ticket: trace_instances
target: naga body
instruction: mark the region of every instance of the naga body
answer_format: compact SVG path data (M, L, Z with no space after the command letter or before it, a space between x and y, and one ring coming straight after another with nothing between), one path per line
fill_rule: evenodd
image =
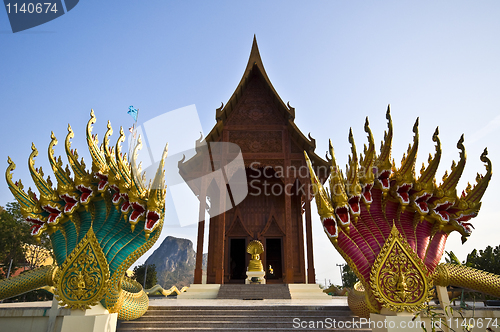
M351 150L345 176L337 165L332 145L330 141L331 170L328 187L320 182L306 153L305 157L308 164L318 212L325 232L333 245L360 279L360 283L349 295L349 304L353 312L363 317L369 317L369 313L379 313L383 307L396 312L405 311L414 312L423 308L431 296L433 285L453 285L476 290L500 297L500 276L461 266L439 263L444 251L446 240L451 232L456 231L461 234L463 243L470 236L473 226L469 221L479 213L482 197L492 176L492 167L485 148L480 158L486 165L486 174L478 175L474 187L469 184L459 197L456 188L465 166L466 154L462 135L457 145L460 151L460 159L457 163L453 162L450 173L446 172L440 185L436 184L435 176L441 157L441 146L438 127L432 138L436 145L435 155L429 155L428 164L422 166L419 177L415 177L415 166L419 140L418 129L418 118L413 128L414 138L398 169L391 159L393 131L389 107L387 113L388 127L381 145L380 155L376 155L374 140L367 118L365 125L368 141L362 154L358 156L352 133L348 134Z
M99 146L97 135L92 135L92 125L97 121L92 110L86 130L87 142L92 160L91 170L86 169L83 159L79 160L77 151L71 148L71 140L74 135L70 125L65 141L65 149L71 171L67 165L64 170L62 159L54 157L54 147L58 142L53 132L48 150L49 161L57 182L55 188L49 177L45 179L42 169L35 167L35 157L39 154L34 144L28 162L30 173L39 192L39 197L30 189L25 193L21 180L12 182L12 172L16 166L9 157L6 178L9 188L20 205L23 217L32 224L31 235L39 238L44 232L49 235L54 250L55 264L38 268L0 282L0 300L44 286L53 286L55 296L61 304L73 309L85 309L100 303L112 313L118 313L118 319L131 320L142 316L148 308L149 300L141 285L125 276L126 270L155 243L162 231L165 205L164 163L167 153L166 146L153 181L145 186L145 178L135 160L142 145L140 137L135 145L129 163L120 146L126 139L122 128L115 147L109 147L109 139L113 131L109 121L103 143Z

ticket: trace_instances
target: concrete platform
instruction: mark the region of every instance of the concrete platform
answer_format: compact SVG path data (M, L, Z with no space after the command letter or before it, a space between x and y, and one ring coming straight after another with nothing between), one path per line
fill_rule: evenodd
M274 306L278 305L301 306L347 306L347 297L341 296L343 297L332 297L329 299L276 299L254 300L217 299L186 299L164 298L150 298L150 306L214 306Z
M45 332L49 331L60 332L88 331L111 332L115 332L117 323L117 313L110 313L103 307L99 304L87 310L72 310L59 306L57 300L51 301L4 303L0 304L0 331L19 332Z

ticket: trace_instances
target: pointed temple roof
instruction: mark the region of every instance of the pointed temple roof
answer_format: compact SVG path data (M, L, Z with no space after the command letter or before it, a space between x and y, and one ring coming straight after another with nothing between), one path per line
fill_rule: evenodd
M324 166L328 167L329 163L318 156L314 152L316 145L315 139L309 135L309 139L301 132L294 122L295 116L295 109L288 104L285 104L274 88L265 70L259 51L255 34L254 37L252 47L247 65L242 78L239 83L234 92L227 103L216 110L216 117L217 123L206 137L206 142L215 142L220 140L222 132L226 122L237 105L253 75L260 76L274 103L285 120L290 133L293 139L299 144L299 148L307 151L312 161L315 166Z

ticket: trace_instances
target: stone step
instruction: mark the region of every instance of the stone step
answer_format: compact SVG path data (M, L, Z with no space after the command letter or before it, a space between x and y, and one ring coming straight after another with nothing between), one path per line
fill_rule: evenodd
M347 306L297 305L267 305L265 306L170 306L166 307L152 306L143 317L134 321L121 321L116 332L147 331L151 332L158 331L195 331L199 332L206 331L233 331L237 332L256 331L292 331L296 330L305 331L331 331L334 326L339 331L350 331L367 332L371 329L362 328L360 318L353 315ZM333 326L333 322L338 325Z
M317 328L334 328L333 321L317 320L298 320L294 321L291 319L287 321L263 320L248 320L226 321L215 318L211 321L192 320L183 322L167 324L164 322L149 322L141 321L127 322L127 324L122 323L117 331L124 331L125 329L139 331L149 330L154 331L163 329L167 327L170 328L198 329L196 328L213 329L230 329L237 330L242 328L255 330L256 329L264 329L269 330L284 329L290 331L297 329L301 327L301 322L304 322L304 328L310 327ZM346 322L344 321L341 326L345 328L346 324L352 329L354 322L350 321ZM341 323L337 321L334 323L338 324ZM362 326L358 322L358 326Z
M220 286L220 288L217 297L219 299L291 299L290 292L287 284L250 284L246 285L242 284L224 284Z
M349 306L345 305L325 305L305 304L289 305L273 304L264 306L244 305L238 305L212 305L208 306L204 305L192 306L179 305L159 306L149 306L147 311L156 310L162 310L166 311L175 310L205 310L209 309L214 310L254 310L258 311L263 310L267 310L268 308L272 308L272 310L281 310L286 311L291 309L310 310L319 310L346 311L350 312Z
M303 320L312 320L325 319L325 315L312 315L308 314L306 315L278 315L266 316L258 315L254 316L244 315L221 315L217 316L211 315L206 315L193 317L192 315L161 316L143 316L141 319L142 322L164 322L166 321L171 322L188 321L194 319L198 321L213 321L215 316L219 319L229 320L234 321L242 321L250 319L271 319L274 321L289 321L295 318L299 318ZM360 321L359 317L355 317L332 315L328 315L327 317L333 320L334 319L337 321L341 320L345 321L347 319L350 321Z
M309 315L319 315L344 316L353 316L352 313L347 306L305 306L291 305L285 306L267 305L265 306L240 306L194 307L189 306L162 307L150 307L143 317L152 316L169 316L182 314L185 315L199 315L203 314L208 315L239 315L243 314L251 316L266 315L291 315L307 313Z
M209 327L188 328L182 327L161 327L163 328L147 329L142 330L142 331L153 332L168 332L172 331L193 332L223 332L227 331L244 332L265 332L286 331L288 332L296 330L302 332L334 331L332 328L292 328L294 329L286 328L250 328L246 327L232 328L218 328L216 329ZM359 328L352 328L350 329L335 329L335 331L344 332L371 332L371 329ZM141 331L136 328L131 328L123 327L116 330L118 332L130 332Z
M207 311L178 311L156 312L147 313L142 317L176 317L180 315L187 317L190 316L198 316L203 315L208 316L212 316L216 315L221 316L239 316L256 317L264 315L265 316L305 316L303 315L312 316L347 317L355 317L349 313L330 311L317 312L311 311L289 310L291 311L273 311L271 308L267 310L257 311L252 312L250 311L224 311L226 310L218 311L213 310Z

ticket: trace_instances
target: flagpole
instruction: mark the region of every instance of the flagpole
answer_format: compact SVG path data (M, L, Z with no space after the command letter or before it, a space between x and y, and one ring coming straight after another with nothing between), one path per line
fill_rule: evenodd
M130 105L129 110L127 113L131 115L134 119L135 122L131 128L129 128L131 135L129 146L129 152L128 161L131 162L132 154L134 150L137 141L136 140L136 136L137 124L139 109L135 109L132 105L131 107Z

